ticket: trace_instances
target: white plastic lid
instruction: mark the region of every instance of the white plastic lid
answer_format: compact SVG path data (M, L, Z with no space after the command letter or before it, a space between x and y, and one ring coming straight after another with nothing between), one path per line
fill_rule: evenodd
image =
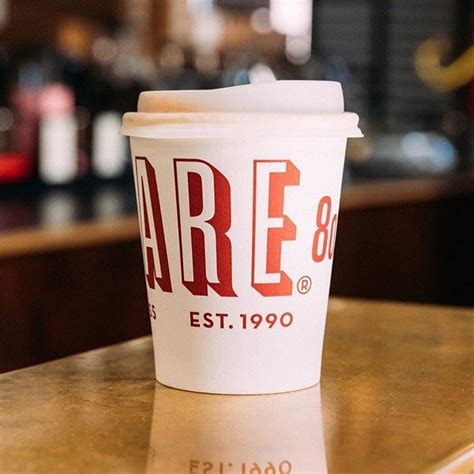
M121 133L129 136L159 138L210 138L256 136L285 136L289 137L332 136L359 137L363 135L357 126L358 115L344 112L343 95L340 83L328 81L277 81L272 83L248 85L211 90L173 91L161 91L145 92L140 95L138 112L128 113L124 115Z

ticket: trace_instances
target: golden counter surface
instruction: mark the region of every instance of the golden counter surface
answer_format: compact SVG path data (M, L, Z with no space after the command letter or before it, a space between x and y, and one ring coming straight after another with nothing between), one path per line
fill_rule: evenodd
M249 474L278 474L328 472L341 473L474 472L474 405L474 310L339 299L332 299L329 310L321 384L311 389L286 394L258 396L222 396L183 392L163 387L154 381L151 338L144 338L78 355L0 376L0 472L74 473L117 472L138 473Z

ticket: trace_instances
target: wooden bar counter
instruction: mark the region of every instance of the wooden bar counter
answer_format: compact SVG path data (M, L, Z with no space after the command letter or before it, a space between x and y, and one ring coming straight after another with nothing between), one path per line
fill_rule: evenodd
M473 405L474 333L474 310L443 307L333 299L330 304L321 384L311 389L287 394L260 396L219 396L184 392L163 387L154 381L151 338L147 337L6 374L0 376L0 472L71 473L119 472L136 473L280 474L322 472L346 473L473 472L474 409Z

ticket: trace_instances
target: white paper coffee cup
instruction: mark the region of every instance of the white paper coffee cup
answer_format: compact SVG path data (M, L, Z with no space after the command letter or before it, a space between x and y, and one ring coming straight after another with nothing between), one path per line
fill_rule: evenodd
M208 91L158 92L141 94L138 113L125 114L122 133L130 135L147 287L154 344L156 377L162 384L191 391L234 394L255 394L293 391L319 383L324 332L346 143L348 137L361 136L357 115L343 112L342 91L338 82L288 81L269 84Z

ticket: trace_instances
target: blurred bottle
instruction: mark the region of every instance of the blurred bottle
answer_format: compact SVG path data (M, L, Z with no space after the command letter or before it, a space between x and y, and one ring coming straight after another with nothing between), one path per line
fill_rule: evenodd
M8 96L8 73L9 65L8 58L6 51L0 50L0 184L3 188L7 184L13 183L23 180L28 173L28 169L25 169L25 163L21 156L18 155L13 148L12 138L13 124L13 115L11 111Z
M126 141L118 132L121 126L121 113L111 106L106 110L97 114L93 123L92 146L92 169L95 176L102 179L119 179L125 175L128 163L128 150Z
M118 43L112 33L100 35L94 42L93 47L94 69L92 130L91 145L91 171L94 177L100 180L113 180L122 178L126 173L128 162L128 146L126 140L118 133L121 126L121 118L128 104L124 104L128 92L122 90L119 79L113 71L113 67L118 56Z
M55 45L52 50L44 53L46 57L44 70L48 77L44 85L41 115L40 152L39 167L41 180L48 184L69 184L83 179L90 169L91 143L91 112L93 108L92 85L93 78L91 58L93 27L86 19L78 17L65 17L57 24Z
M35 145L37 138L36 116L34 107L37 90L37 74L38 70L34 63L28 59L23 63L23 67L19 69L15 86L12 85L10 79L12 64L4 51L0 56L0 183L3 190L13 190L30 180L34 173Z
M8 81L8 57L6 51L0 49L0 153L3 153L9 147L9 137L8 137L13 121L11 112L8 106L8 89L7 85Z
M72 89L63 83L54 80L44 84L40 91L38 100L39 122L39 139L38 170L41 181L48 185L61 185L70 183L79 178L79 157L78 124L74 111L75 101Z
M92 144L91 159L92 173L97 180L118 180L131 178L131 162L128 141L119 134L123 114L128 111L135 110L140 91L152 89L157 77L155 65L148 56L141 52L135 35L129 29L116 26L95 39L93 46L94 72L93 87L94 107L92 117Z
M61 64L53 50L34 50L17 59L16 74L12 84L10 100L14 119L12 138L15 151L29 158L30 166L28 181L32 190L48 185L63 185L75 181L79 176L78 143L78 126L75 114L75 98L73 89L64 81Z

